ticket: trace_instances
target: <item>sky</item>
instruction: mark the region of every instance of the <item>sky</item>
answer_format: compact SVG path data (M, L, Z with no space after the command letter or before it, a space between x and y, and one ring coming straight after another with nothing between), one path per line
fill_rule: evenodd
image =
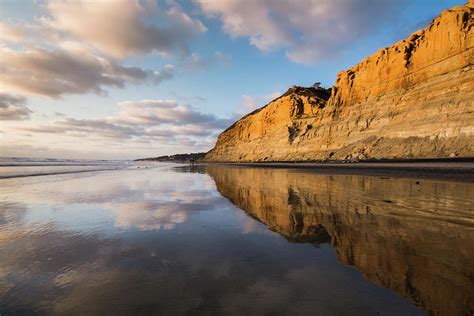
M294 85L307 86L320 81L324 87L332 87L338 72L354 65L367 56L406 37L413 32L426 27L442 10L465 4L464 0L207 0L85 0L59 1L37 0L0 0L0 157L104 159L132 159L180 153L207 151L212 148L219 133L243 115L267 103Z

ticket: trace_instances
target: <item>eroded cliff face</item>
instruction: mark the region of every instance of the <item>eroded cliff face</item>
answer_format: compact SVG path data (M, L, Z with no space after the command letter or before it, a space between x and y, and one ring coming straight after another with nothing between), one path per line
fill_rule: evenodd
M217 190L234 204L291 241L317 243L330 242L342 262L354 266L370 281L393 290L434 315L471 315L474 311L474 244L474 214L471 206L473 191L471 184L431 180L395 179L350 175L324 175L293 170L229 167L208 165L203 168L216 182Z
M353 67L339 73L330 97L328 91L295 87L262 108L249 114L238 121L219 136L215 147L206 156L206 161L299 161L337 159L400 158L426 158L464 156L474 156L474 35L473 28L474 4L469 4L444 11L428 27L413 34L407 39L380 50Z

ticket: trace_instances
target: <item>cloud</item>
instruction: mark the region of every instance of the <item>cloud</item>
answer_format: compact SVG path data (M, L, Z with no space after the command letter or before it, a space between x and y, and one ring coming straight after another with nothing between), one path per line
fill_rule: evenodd
M147 143L151 141L156 141L173 144L173 142L178 141L180 145L185 144L192 146L198 144L192 137L200 138L212 136L217 134L218 130L197 124L193 125L153 127L148 128L141 125L135 125L135 122L122 122L122 124L114 123L107 119L75 119L69 118L55 121L44 124L15 128L18 130L34 133L64 135L82 138L83 137L108 139L113 141L122 140L133 140L139 142Z
M126 82L142 82L147 79L151 79L157 82L171 78L173 74L173 67L168 65L160 72L146 71L140 68L123 66L115 60L98 55L86 47L78 45L50 50L39 47L30 48L24 51L17 51L4 47L0 47L0 72L2 85L21 92L52 97L59 97L65 94L74 94L92 92L105 95L104 87L110 87L123 88Z
M26 105L27 101L25 97L19 96L15 96L8 94L4 93L0 93L0 120L24 120L29 119L30 115L32 112Z
M175 67L166 63L161 69L145 69L123 65L123 60L131 56L155 53L168 56L176 53L187 55L189 42L207 30L202 23L186 14L178 4L170 2L160 5L151 1L116 0L112 1L54 1L38 2L38 14L34 21L0 21L0 82L3 90L58 98L64 95L89 93L106 94L107 88L122 88L128 83L141 83L148 81L156 84L174 77ZM225 55L216 55L217 60L223 59Z
M271 101L280 96L281 96L282 92L276 91L267 95L255 97L256 96L250 96L246 95L242 96L242 101L238 108L237 112L241 114L244 114L252 111L258 108Z
M7 42L16 43L20 41L24 38L25 34L21 27L18 26L11 23L0 21L0 43L5 42Z
M227 66L231 64L231 57L217 50L212 56L206 58L196 53L191 54L188 58L185 59L181 66L184 71L193 72L205 70L209 69L215 66L220 65Z
M138 135L138 131L132 127L124 125L117 124L110 122L106 119L79 119L67 118L67 119L50 122L45 124L41 124L24 127L18 127L17 129L29 132L36 133L65 134L82 137L85 136L92 136L94 135L106 138L125 139Z
M286 51L287 57L293 62L310 64L318 62L321 58L331 56L338 53L361 38L377 31L382 24L404 7L406 1L376 0L321 0L317 1L305 0L291 2L286 0L260 0L250 1L242 5L241 1L235 0L220 1L194 0L206 15L220 19L224 31L232 37L247 37L250 44L264 52L270 52L282 49Z
M50 1L44 6L49 14L41 20L48 26L61 32L68 33L93 45L97 48L117 58L124 58L136 54L155 52L169 54L175 51L186 51L188 42L208 29L201 22L192 18L184 12L178 4L170 2L169 8L163 9L151 1L116 0L112 1Z
M182 101L186 102L195 103L199 103L206 102L207 100L207 98L203 96L197 95L190 96L182 94L179 92L172 90L170 90L169 93L171 95L175 98Z
M230 64L232 60L230 56L219 51L216 51L214 54L214 60L219 64L224 65L228 65Z
M183 125L199 125L212 128L223 128L229 124L228 120L218 118L212 114L206 114L198 111L188 106L179 104L174 100L159 100L124 101L119 103L119 113L117 121L132 125L160 125L164 124Z
M126 101L118 103L118 111L111 116L94 119L80 119L66 118L49 122L45 124L30 124L26 126L14 128L18 130L33 133L61 135L82 138L86 137L90 140L96 142L100 139L110 141L114 144L118 144L117 141L131 141L137 143L152 143L156 141L162 144L177 145L191 147L198 149L211 147L218 132L233 123L234 118L221 118L214 115L200 112L189 106L180 104L173 100L167 100L151 99L153 100Z
M159 83L164 80L168 80L174 78L175 68L174 66L170 64L165 64L167 65L164 65L161 71L153 71L151 77L155 83Z

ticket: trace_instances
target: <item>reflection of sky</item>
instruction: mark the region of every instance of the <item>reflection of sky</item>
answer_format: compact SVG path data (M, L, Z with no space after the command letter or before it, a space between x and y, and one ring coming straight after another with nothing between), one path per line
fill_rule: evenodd
M26 184L13 191L8 192L8 196L0 194L0 199L6 201L17 200L27 207L28 211L22 220L23 225L38 225L48 223L53 223L58 227L68 230L86 231L101 230L113 231L115 227L128 229L133 228L146 230L153 229L171 229L186 220L190 212L209 210L219 205L219 200L224 201L213 190L214 186L213 181L206 175L172 174L165 170L151 170L144 172L133 170L128 170L115 173L104 173L91 177L80 177L70 180L49 181L45 183ZM127 177L130 173L134 177ZM197 180L192 178L202 178Z
M388 290L380 288L368 282L355 269L339 264L331 247L324 245L317 249L307 244L291 244L236 208L217 193L213 180L205 174L178 173L154 169L145 171L133 170L102 173L94 176L46 177L40 182L28 183L0 195L0 314L6 311L27 312L39 310L62 314L67 313L95 314L121 312L177 314L216 311L241 314L282 313L341 312L375 314L389 307L400 314L416 313L409 304Z
M88 232L100 229L104 234L105 231L110 232L110 228L106 223L114 223L114 217L111 213L90 205L74 204L70 204L65 207L61 205L47 204L31 204L28 206L29 210L25 215L23 219L23 227L36 226L43 225L47 223L54 223L57 228L63 230L84 232Z

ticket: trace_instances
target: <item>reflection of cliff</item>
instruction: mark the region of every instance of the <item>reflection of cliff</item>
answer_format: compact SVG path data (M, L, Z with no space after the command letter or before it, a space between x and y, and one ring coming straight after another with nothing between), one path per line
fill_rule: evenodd
M257 169L207 166L206 171L214 178L219 192L240 208L291 240L313 242L314 238L327 232L340 260L354 266L373 282L392 289L433 314L440 315L462 315L474 312L474 241L474 213L472 205L473 188L469 184L426 180L420 182L410 179L391 179L346 175L322 175L314 173L283 170Z

